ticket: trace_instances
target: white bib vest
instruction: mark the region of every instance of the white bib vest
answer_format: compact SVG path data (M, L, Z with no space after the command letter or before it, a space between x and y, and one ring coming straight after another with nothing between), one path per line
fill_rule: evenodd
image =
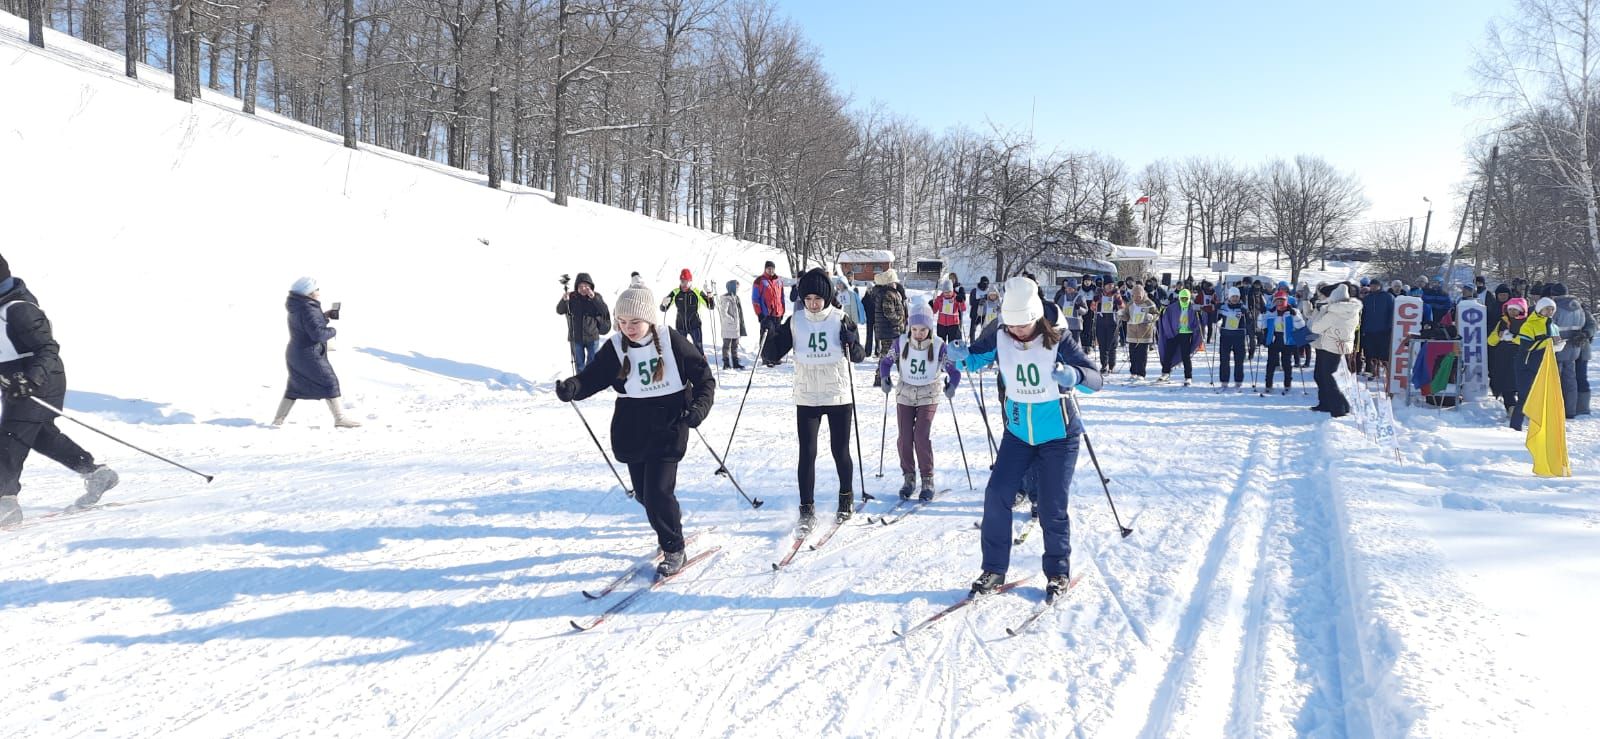
M829 309L822 321L812 321L803 310L794 315L790 323L796 363L808 365L823 365L841 362L845 356L839 341L842 325L842 315L837 309Z
M641 398L660 397L682 392L685 387L677 367L669 335L661 336L661 353L656 352L654 342L650 342L641 347L627 346L625 338L620 331L613 335L611 342L622 363L628 370L625 382L625 393L628 397ZM664 362L665 368L660 381L654 381L655 369Z
M19 353L13 344L6 329L9 321L9 312L12 307L27 301L13 301L0 306L0 363L9 362L34 356L32 352Z
M1006 384L1005 391L1007 399L1020 403L1031 404L1054 403L1062 398L1059 388L1051 376L1056 362L1056 350L1044 347L1042 340L1037 338L1027 343L1027 348L1020 347L1018 342L1008 336L997 337L997 356L999 367Z
M909 385L924 386L929 385L937 381L941 369L938 359L945 343L937 337L931 337L930 350L921 350L911 347L904 357L897 356L900 377L902 382ZM904 334L901 338L902 347L910 346L911 339Z

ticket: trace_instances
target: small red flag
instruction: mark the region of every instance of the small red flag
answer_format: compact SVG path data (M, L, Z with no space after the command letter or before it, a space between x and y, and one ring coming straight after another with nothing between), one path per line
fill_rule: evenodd
M1150 198L1149 196L1141 196L1133 205L1141 205L1149 202Z

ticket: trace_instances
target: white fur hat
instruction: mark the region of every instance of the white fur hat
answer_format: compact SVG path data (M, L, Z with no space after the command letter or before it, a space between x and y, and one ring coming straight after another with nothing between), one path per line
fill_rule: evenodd
M1001 306L1001 320L1004 325L1011 326L1032 324L1044 316L1043 305L1038 293L1038 286L1033 280L1019 276L1007 280Z

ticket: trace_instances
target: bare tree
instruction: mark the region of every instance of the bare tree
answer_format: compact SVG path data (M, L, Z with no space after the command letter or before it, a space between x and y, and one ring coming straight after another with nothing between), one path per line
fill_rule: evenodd
M1277 241L1281 252L1288 260L1292 281L1297 282L1300 274L1310 264L1329 241L1345 237L1351 222L1368 206L1360 185L1354 177L1341 173L1321 158L1301 155L1292 161L1275 160L1266 165L1262 175L1265 225Z
M1589 249L1600 260L1600 206L1597 202L1595 128L1596 91L1600 81L1600 0L1517 0L1515 14L1491 25L1485 46L1480 49L1474 72L1484 87L1478 97L1497 104L1513 126L1527 127L1538 147L1538 158L1549 166L1557 181L1582 206Z

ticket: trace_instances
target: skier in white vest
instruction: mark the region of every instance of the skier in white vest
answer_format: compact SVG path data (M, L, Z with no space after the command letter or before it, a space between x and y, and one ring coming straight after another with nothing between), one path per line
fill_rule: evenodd
M1094 392L1102 386L1103 376L1071 335L1048 321L1035 282L1019 276L1007 281L1000 319L1005 329L979 339L969 348L952 344L946 354L962 372L975 372L995 363L1006 382L1004 409L1005 429L986 491L982 527L982 572L971 588L974 595L991 593L1005 582L1013 540L1011 525L1012 509L1026 473L1035 462L1039 462L1037 500L1044 547L1042 565L1051 599L1066 591L1070 577L1070 528L1067 500L1083 430L1080 420L1070 413L1062 387Z
M799 517L797 529L801 539L815 527L814 490L818 435L823 418L828 420L831 447L839 483L837 518L840 523L852 517L854 497L852 484L853 466L849 448L854 406L852 364L863 360L865 353L855 321L834 305L834 288L826 273L818 267L805 273L796 284L804 305L777 330L771 333L763 346L762 360L774 365L793 349L795 355L794 394L800 448L798 461Z
M11 275L8 263L0 256L0 345L0 384L5 398L0 403L0 525L16 524L24 517L18 502L21 472L30 451L35 451L83 476L87 490L73 505L80 507L93 505L118 482L118 475L107 466L96 464L94 457L57 429L55 412L37 403L36 399L58 409L62 407L67 387L64 369L48 318L22 280Z

